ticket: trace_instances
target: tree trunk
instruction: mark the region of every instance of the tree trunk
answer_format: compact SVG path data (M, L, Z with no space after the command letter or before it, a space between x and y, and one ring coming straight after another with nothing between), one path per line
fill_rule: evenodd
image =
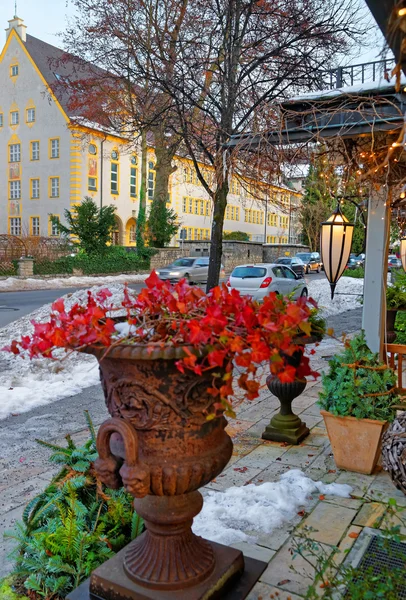
M213 200L213 216L211 236L210 253L208 276L206 291L208 292L219 284L219 279L221 266L222 252L222 248L223 226L229 188L227 177L226 177L216 191Z
M141 133L141 180L140 184L139 207L138 217L136 227L136 244L138 249L144 248L145 244L145 235L146 213L146 199L147 177L147 156L148 152L147 145L147 132L144 128Z
M154 201L158 201L166 204L169 199L169 179L172 173L175 172L177 167L173 165L173 159L179 144L173 143L165 137L165 123L163 120L161 127L153 129L155 148L156 163L155 166L155 178Z

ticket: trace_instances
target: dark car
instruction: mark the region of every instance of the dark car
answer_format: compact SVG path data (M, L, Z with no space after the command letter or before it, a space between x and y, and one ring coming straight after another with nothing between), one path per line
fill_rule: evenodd
M348 262L346 266L346 269L350 269L351 270L359 268L364 266L364 261L357 256L355 255L350 255L349 261Z
M304 252L296 254L296 258L300 258L303 262L305 266L305 272L306 274L313 271L319 273L322 268L323 268L320 256L320 254L316 252Z
M276 263L285 265L291 268L295 273L301 277L303 277L305 272L305 266L302 260L296 256L294 257L281 257L276 260Z

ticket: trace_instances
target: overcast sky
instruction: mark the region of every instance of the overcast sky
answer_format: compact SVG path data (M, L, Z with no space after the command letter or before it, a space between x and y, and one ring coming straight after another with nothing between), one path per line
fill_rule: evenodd
M68 17L72 16L74 13L73 5L71 0L17 0L17 13L19 17L23 19L27 28L27 32L36 37L51 44L58 46L62 46L61 40L57 34L65 29ZM361 49L357 53L356 49L351 60L344 60L348 65L348 61L353 64L375 60L379 59L379 54L383 45L383 39L376 25L371 28L370 36L371 44L369 49ZM2 5L6 10L1 11L5 17L5 21L12 18L14 14L14 6L15 0L2 0ZM365 5L366 13L370 14L368 10ZM4 29L8 23L4 22ZM364 0L360 0L363 4ZM0 41L0 49L2 44Z

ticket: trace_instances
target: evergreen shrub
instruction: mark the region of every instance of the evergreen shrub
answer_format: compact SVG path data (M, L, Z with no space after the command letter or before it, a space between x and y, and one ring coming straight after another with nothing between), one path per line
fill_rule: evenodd
M329 371L322 375L323 390L319 395L319 407L337 416L352 416L359 419L364 418L393 421L395 412L392 406L400 402L395 388L397 381L394 371L379 360L378 354L373 353L367 345L363 331L351 340L346 342L344 350L329 361Z

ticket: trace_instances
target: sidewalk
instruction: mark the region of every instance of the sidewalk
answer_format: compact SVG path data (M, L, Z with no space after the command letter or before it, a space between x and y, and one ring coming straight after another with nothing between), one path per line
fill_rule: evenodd
M298 558L293 561L295 572L291 570L292 560L290 549L292 532L299 526L307 525L319 530L314 535L327 549L337 545L342 549L349 549L355 540L350 534L359 533L363 527L372 525L383 513L386 501L392 497L401 505L406 505L406 497L394 487L386 473L370 476L341 471L336 468L322 418L316 403L321 382L309 382L306 390L293 404L295 410L311 429L311 433L300 446L292 446L262 440L260 436L272 416L278 409L278 400L265 389L256 401L246 402L238 408L237 420L231 421L228 428L234 442L233 456L226 470L204 489L221 491L229 487L278 480L281 474L292 468L299 468L315 481L347 483L353 487L352 498L327 497L322 500L316 495L305 513L300 512L292 523L275 531L269 535L260 535L255 545L244 542L235 545L248 555L269 563L259 582L249 596L249 600L259 600L275 596L280 600L296 600L304 595L312 577L308 566ZM55 471L47 460L49 452L35 443L35 437L49 441L62 442L64 433L73 432L75 440L87 439L87 432L84 426L83 410L88 409L95 424L100 424L107 416L100 386L95 386L78 395L0 422L0 496L0 537L5 529L10 529L15 521L20 518L26 502L45 487ZM327 367L326 358L337 352L337 344L324 342L313 365L318 371ZM0 538L0 575L7 575L12 565L5 560L11 546Z

